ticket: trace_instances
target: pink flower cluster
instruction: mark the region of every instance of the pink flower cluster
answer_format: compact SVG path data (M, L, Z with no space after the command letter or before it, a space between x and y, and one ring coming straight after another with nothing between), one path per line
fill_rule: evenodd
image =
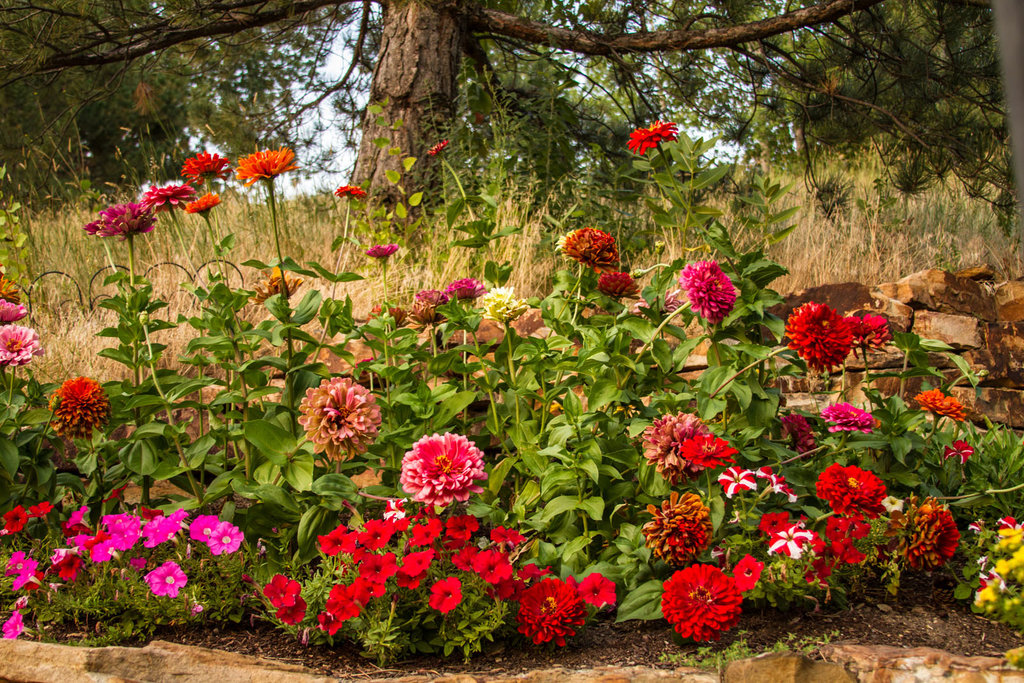
M17 325L10 324L0 326L0 367L17 367L27 365L36 356L43 355L44 351L40 343L38 333L33 329Z
M821 412L821 417L831 424L828 428L829 432L858 431L866 433L872 433L874 425L874 419L870 413L844 402L825 407Z
M448 433L441 435L423 436L403 458L400 480L402 487L415 501L439 507L446 507L454 501L466 501L471 493L479 493L484 490L476 482L488 479L484 468L482 451L464 436Z
M0 298L0 325L4 325L18 321L24 318L28 315L28 311L24 305L20 303L16 304Z
M453 281L445 288L444 293L459 300L474 300L487 293L487 290L482 283L473 278L464 278Z
M684 290L694 312L707 320L710 325L718 324L732 312L737 297L735 288L731 280L722 270L716 261L698 261L687 265L678 278L678 284Z

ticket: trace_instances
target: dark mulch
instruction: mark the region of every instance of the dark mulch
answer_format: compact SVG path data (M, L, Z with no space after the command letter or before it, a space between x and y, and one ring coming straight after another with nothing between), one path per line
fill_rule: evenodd
M666 656L696 653L698 644L680 644L672 630L663 622L632 622L616 624L611 618L600 619L567 647L556 650L524 646L519 642L499 643L466 665L457 655L446 660L423 657L400 662L382 670L363 657L355 646L305 647L266 624L256 623L250 628L166 630L156 634L159 639L265 657L301 665L327 675L368 677L444 673L509 674L558 666L572 669L602 666L675 666ZM798 642L802 645L831 643L874 644L903 647L932 647L963 655L999 656L1008 649L1024 645L1024 636L970 612L965 605L949 601L932 589L930 578L920 577L904 584L900 597L882 601L886 596L880 587L867 591L862 601L845 611L795 612L786 614L770 610L745 614L737 627L711 646L722 651L742 636L753 651L771 650L779 641Z

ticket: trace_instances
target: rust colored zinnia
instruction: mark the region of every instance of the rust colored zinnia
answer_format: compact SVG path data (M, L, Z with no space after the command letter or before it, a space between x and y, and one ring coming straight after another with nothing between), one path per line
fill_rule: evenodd
M705 424L695 415L683 413L667 415L657 419L643 432L644 448L644 456L670 484L675 485L682 481L695 478L706 468L683 457L682 444L692 438L699 435L705 436L711 433Z
M288 148L282 148L277 150L270 150L258 151L239 160L236 172L238 180L249 186L260 180L271 180L282 173L299 169L294 162L295 152Z
M641 155L650 149L656 148L659 143L675 141L678 137L677 124L673 122L664 122L659 120L647 128L639 128L631 133L627 146L635 154Z
M279 267L274 267L270 276L259 282L254 285L256 292L250 299L257 303L261 303L272 296L278 294L282 293L281 282L282 275ZM303 282L302 278L295 278L285 275L285 282L287 290L287 297L290 298L296 292Z
M20 292L18 286L11 280L0 274L0 298L12 304L19 304L21 300Z
M680 494L674 491L670 494L670 499L663 502L660 510L653 505L648 505L648 512L655 518L642 527L646 547L651 548L654 556L676 566L683 566L692 560L707 547L712 531L709 508L705 506L698 495L693 493Z
M945 395L941 390L936 388L917 394L914 398L922 408L931 412L938 416L948 417L953 420L959 422L966 420L965 407L954 397Z
M887 495L884 485L878 476L873 473L854 466L844 466L834 463L819 475L816 487L818 497L828 502L836 513L854 515L862 514L875 519L884 509L882 501Z
M741 614L742 596L734 580L716 567L708 565L693 565L677 572L665 582L662 600L662 612L664 617L683 638L691 638L696 641L719 640L721 632L733 627L738 621Z
M639 292L639 286L629 273L623 272L607 272L601 274L596 288L602 293L612 298L635 297Z
M908 500L908 511L904 514L894 514L888 533L901 535L898 549L911 568L922 570L934 570L945 564L954 554L958 546L960 535L949 509L933 498L927 498L919 504L915 495Z
M787 321L785 329L786 335L790 340L788 348L795 350L807 363L811 369L819 372L829 370L842 365L851 350L853 342L853 335L848 321L827 305L813 302L809 302L794 310Z
M219 195L215 193L207 193L196 200L185 205L184 209L187 213L194 214L204 214L221 203Z
M599 272L609 272L619 263L619 256L614 237L604 231L594 228L586 227L574 231L565 237L562 248L566 255L582 264L593 268Z
M202 181L215 179L226 180L230 175L229 160L215 153L211 153L205 151L185 160L182 170L181 175L197 183Z
M49 406L53 414L51 421L58 435L68 438L90 438L94 429L102 429L108 422L111 408L109 400L102 386L93 379L86 377L77 377L64 382L51 398Z
M562 580L554 578L547 578L523 590L519 600L519 611L517 615L518 631L538 645L552 641L559 646L565 646L567 636L573 636L584 623L586 616L586 607L577 589Z

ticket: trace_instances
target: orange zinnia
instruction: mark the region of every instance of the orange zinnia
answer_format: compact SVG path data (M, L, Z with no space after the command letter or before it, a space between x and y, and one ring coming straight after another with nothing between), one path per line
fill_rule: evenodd
M94 429L102 429L109 419L111 408L107 394L99 383L88 377L78 377L64 382L51 398L49 405L53 413L52 423L58 435L70 438L90 438Z
M204 214L221 203L219 195L215 193L208 193L194 201L186 204L185 211L192 214L197 213Z
M258 151L239 160L236 171L237 178L249 187L259 180L271 180L275 177L288 171L297 170L298 166L294 163L295 152L288 148L282 148L277 150L270 150Z
M951 396L946 396L940 389L933 389L917 394L914 398L922 408L940 416L948 417L957 422L964 421L966 417L964 406L955 398Z

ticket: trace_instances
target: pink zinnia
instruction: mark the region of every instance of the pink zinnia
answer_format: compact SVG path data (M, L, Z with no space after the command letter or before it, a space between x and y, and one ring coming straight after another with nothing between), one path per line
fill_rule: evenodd
M3 637L6 639L15 639L19 637L24 630L23 619L20 610L15 610L7 621L2 625Z
M44 351L40 344L38 333L30 328L12 324L0 326L0 367L17 367L27 365L36 356L42 355Z
M678 284L685 292L693 310L712 324L720 323L734 308L736 299L736 290L731 280L721 269L716 261L710 260L688 264L681 273L678 279Z
M683 455L683 444L696 436L706 436L710 434L708 427L695 415L684 413L679 413L655 419L654 423L645 429L643 436L645 457L669 483L674 485L682 481L696 478L705 467L687 460Z
M153 594L157 596L167 596L174 599L189 580L178 564L173 561L168 561L147 574L145 578Z
M140 203L127 203L112 206L100 212L100 219L84 226L87 233L103 237L119 237L122 241L131 236L151 232L154 228L156 219L153 213Z
M231 523L225 521L220 523L213 529L208 542L209 547L213 555L229 554L237 551L245 537L240 529Z
M454 281L445 288L444 293L449 296L452 296L459 300L474 300L487 293L487 290L482 283L473 278L462 278Z
M871 414L848 403L839 403L825 407L821 412L821 417L831 424L828 428L829 432L858 431L870 434L873 430L874 420Z
M471 493L479 493L484 490L475 482L488 479L483 463L483 453L464 436L448 433L441 435L423 436L403 458L400 480L403 490L410 494L413 500L430 505L444 507L456 500L465 502Z
M377 435L381 419L380 409L370 391L348 378L334 378L323 381L317 389L309 388L300 405L302 416L298 420L313 443L315 452L323 452L329 460L343 461L366 451Z
M0 298L0 325L19 321L27 316L28 312L25 306L21 303L16 304Z
M195 189L187 183L159 187L153 186L143 195L141 203L144 208L158 213L164 211L171 211L180 204L184 207L184 205L194 200L196 195Z
M399 246L396 244L388 244L384 245L375 245L369 248L365 253L372 258L384 260L388 258L398 250Z

